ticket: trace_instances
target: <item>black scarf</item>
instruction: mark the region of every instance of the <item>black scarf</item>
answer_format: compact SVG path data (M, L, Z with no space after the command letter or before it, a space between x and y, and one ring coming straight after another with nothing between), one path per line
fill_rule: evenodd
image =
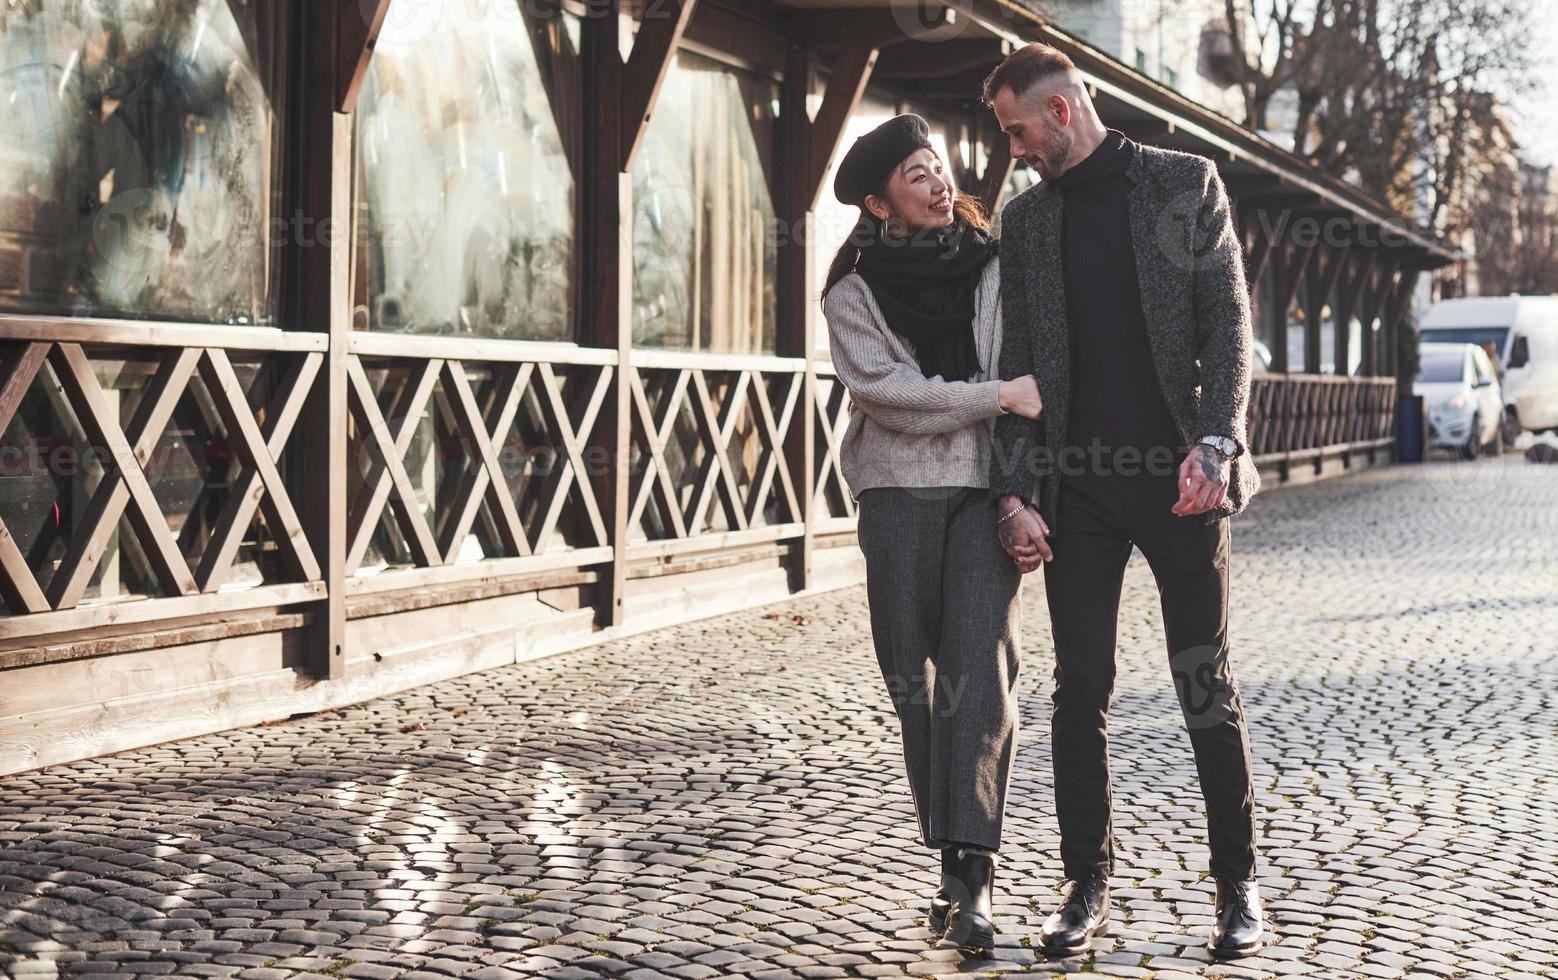
M997 254L998 241L959 218L950 228L911 232L908 238L883 239L882 224L867 214L858 230L862 237L857 269L871 290L889 327L913 344L918 364L926 377L941 376L945 381L967 380L980 368L973 331L976 291L985 264Z

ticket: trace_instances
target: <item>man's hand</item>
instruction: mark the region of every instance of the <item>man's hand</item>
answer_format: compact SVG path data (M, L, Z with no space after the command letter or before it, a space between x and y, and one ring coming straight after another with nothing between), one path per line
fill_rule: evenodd
M1171 509L1176 516L1188 516L1202 514L1224 503L1230 479L1230 462L1226 460L1210 445L1199 443L1192 447L1179 472L1180 496Z
M998 536L1003 549L1014 561L1023 574L1033 571L1043 562L1053 559L1052 548L1046 539L1051 532L1036 509L1030 504L1012 518L998 525ZM1000 514L1006 514L1021 503L1020 498L1013 496L1005 496L999 502Z

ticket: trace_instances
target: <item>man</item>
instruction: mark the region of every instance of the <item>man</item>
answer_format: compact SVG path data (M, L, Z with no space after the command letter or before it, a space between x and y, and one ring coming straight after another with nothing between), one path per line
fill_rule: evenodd
M1228 199L1213 164L1201 157L1140 145L1102 125L1079 74L1066 54L1036 42L1014 52L986 80L984 93L1016 155L1036 169L1043 182L1010 202L1002 213L1004 340L999 368L1002 379L1035 374L1046 409L1040 422L1009 414L997 420L992 449L991 490L1001 543L1025 573L1042 563L1056 655L1052 734L1056 805L1068 895L1040 932L1047 952L1058 955L1083 951L1109 924L1108 876L1114 869L1106 724L1113 682L1118 606L1125 567L1133 545L1144 552L1158 583L1172 671L1193 748L1207 813L1216 913L1209 948L1217 956L1246 956L1262 946L1263 916L1254 878L1256 856L1250 754L1242 707L1228 660L1227 622L1229 521L1260 488L1245 445L1251 335L1248 293Z

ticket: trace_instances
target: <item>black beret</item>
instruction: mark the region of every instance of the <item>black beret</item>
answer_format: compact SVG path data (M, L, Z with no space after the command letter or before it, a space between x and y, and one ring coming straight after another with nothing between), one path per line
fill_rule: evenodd
M838 167L834 184L835 195L840 202L849 205L863 206L865 197L877 191L896 166L918 149L932 148L927 121L917 114L910 113L894 117L856 140Z

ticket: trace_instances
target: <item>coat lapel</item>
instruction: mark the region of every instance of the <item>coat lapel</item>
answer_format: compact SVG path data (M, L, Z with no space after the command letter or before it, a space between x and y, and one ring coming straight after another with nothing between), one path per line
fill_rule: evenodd
M1160 387L1178 417L1183 407L1174 403L1174 395L1179 389L1175 372L1167 370L1176 341L1164 335L1173 326L1168 311L1185 308L1178 293L1189 288L1189 276L1173 262L1171 251L1179 244L1175 236L1188 233L1188 227L1169 213L1143 161L1146 148L1138 148L1125 172L1132 185L1128 195L1132 243L1143 316Z
M1032 267L1025 279L1029 286L1028 307L1033 318L1033 341L1035 348L1035 375L1044 404L1044 421L1047 443L1056 450L1062 445L1066 432L1070 400L1071 351L1061 249L1062 194L1055 185L1041 185L1030 192L1037 195L1025 224Z

